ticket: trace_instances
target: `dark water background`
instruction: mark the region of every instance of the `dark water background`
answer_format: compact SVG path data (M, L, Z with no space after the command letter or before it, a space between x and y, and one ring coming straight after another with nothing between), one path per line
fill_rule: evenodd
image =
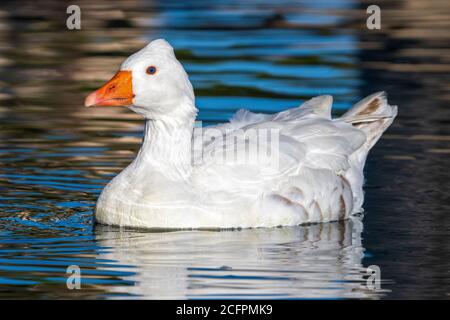
M188 5L183 1L110 1L76 1L82 10L82 31L70 31L65 28L66 8L72 1L2 1L0 5L0 298L371 298L429 298L448 299L450 292L450 169L450 75L450 6L447 1L376 1L382 10L382 30L368 30L365 25L368 2L355 0L335 1L193 1ZM151 40L160 37L169 39L189 74L196 90L199 118L206 123L226 121L238 108L248 108L254 111L273 112L296 106L306 99L321 94L333 94L336 116L361 98L377 90L387 90L391 104L399 105L399 117L371 153L367 162L365 215L344 222L285 228L218 232L196 231L153 233L93 225L93 207L102 187L131 161L140 144L144 122L131 112L122 108L88 109L82 107L84 96L114 74L123 59ZM66 267L77 264L82 270L82 290L67 290ZM381 291L368 290L366 267L377 264L381 271Z

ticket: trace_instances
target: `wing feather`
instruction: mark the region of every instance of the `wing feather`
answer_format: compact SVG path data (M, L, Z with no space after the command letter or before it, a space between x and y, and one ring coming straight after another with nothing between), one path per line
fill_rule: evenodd
M272 188L277 188L277 182L289 176L296 176L302 168L310 168L316 170L327 170L340 174L349 168L349 157L365 142L365 136L361 131L346 123L331 120L331 108L332 100L331 96L320 96L307 101L298 108L290 109L273 115L253 113L246 110L239 110L229 123L223 125L211 127L215 131L213 140L202 144L202 163L198 169L210 171L211 175L219 171L228 177L234 176L238 180L248 183L254 182L255 186L267 191L267 186L261 181L266 181L272 184ZM248 132L263 130L277 130L277 143L268 143L266 151L272 154L276 154L276 164L268 162L261 162L251 149L255 141L248 138ZM235 160L226 156L231 154L231 150L250 153L250 158Z

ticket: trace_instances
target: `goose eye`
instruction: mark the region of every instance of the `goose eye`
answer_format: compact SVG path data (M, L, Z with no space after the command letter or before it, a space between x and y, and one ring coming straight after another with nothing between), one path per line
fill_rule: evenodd
M147 74L152 75L156 73L156 68L155 66L151 66L147 68L146 71Z

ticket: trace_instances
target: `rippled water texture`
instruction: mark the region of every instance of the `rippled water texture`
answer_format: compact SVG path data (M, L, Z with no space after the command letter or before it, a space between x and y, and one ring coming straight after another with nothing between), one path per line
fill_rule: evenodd
M82 10L82 31L70 31L65 28L66 8L71 3L63 1L0 1L0 298L397 298L448 298L450 283L449 221L450 95L450 26L448 1L377 1L382 9L382 30L367 30L365 25L367 2L363 1L197 1L186 7L183 2L146 1L77 1ZM207 124L226 120L239 108L273 112L296 106L306 99L321 94L332 94L335 98L335 115L339 114L359 99L377 90L387 90L391 104L399 105L399 117L370 154L366 168L366 190L365 215L345 222L287 228L226 231L147 232L95 226L92 219L95 201L104 185L131 161L141 142L143 122L126 108L83 108L84 96L114 74L123 58L159 36L169 39L186 68L196 89L200 120ZM68 290L66 286L66 268L70 265L79 265L82 273L82 290ZM366 268L371 265L380 266L382 290L373 292L366 287Z

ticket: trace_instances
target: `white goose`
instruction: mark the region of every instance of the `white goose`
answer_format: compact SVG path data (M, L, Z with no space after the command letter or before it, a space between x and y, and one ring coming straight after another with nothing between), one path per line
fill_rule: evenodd
M331 118L332 96L321 96L311 99L299 107L270 115L239 111L230 122L212 128L206 141L196 142L202 134L193 130L197 112L193 89L187 75L168 42L159 38L124 61L118 73L102 87L88 96L85 101L85 106L126 106L147 119L143 144L135 160L106 186L99 197L96 208L96 218L99 223L120 226L154 228L202 228L267 227L297 225L305 223L336 221L362 211L363 197L363 169L367 154L396 116L398 108L388 105L384 92L376 93L362 100L341 117L336 119ZM276 133L267 145L274 161L262 161L256 156L255 142L248 138L247 132L269 130ZM221 157L226 151L234 148L247 152L245 161ZM235 141L245 141L241 145Z

